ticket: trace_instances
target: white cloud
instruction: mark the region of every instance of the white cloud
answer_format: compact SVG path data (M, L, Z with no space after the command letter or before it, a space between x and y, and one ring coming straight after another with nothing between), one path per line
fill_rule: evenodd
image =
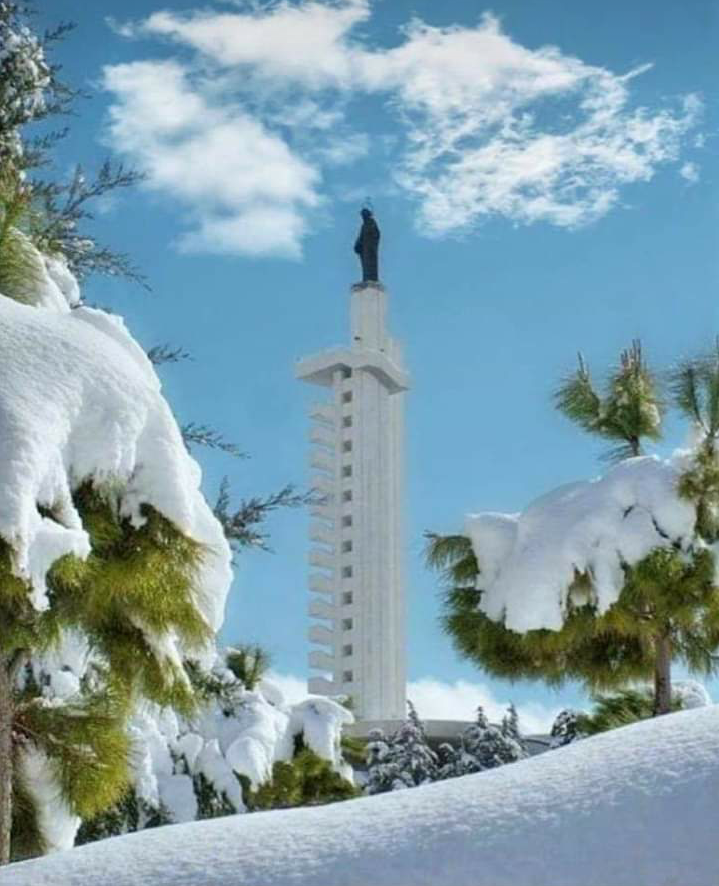
M184 15L163 11L151 14L143 24L143 30L150 34L163 35L188 45L226 67L242 66L264 77L301 82L311 88L345 84L350 85L354 55L348 42L349 31L356 25L370 17L369 0L345 0L338 3L304 2L297 4L282 2L262 11L241 13L201 11Z
M690 184L694 184L698 182L700 177L699 167L695 162L687 161L680 167L679 174Z
M407 688L407 696L414 704L421 719L470 721L474 719L477 707L481 705L491 721L500 722L506 711L511 699L498 699L487 684L459 680L451 683L431 677L425 677L418 680L410 681ZM559 706L548 706L539 702L516 704L522 731L526 734L540 734L548 732L554 719L561 709ZM272 672L267 678L280 689L288 702L299 701L307 696L307 682L297 676Z
M306 225L306 213L321 202L316 188L321 177L317 169L293 152L282 138L269 130L264 123L235 104L212 104L185 68L173 61L150 61L118 65L104 68L104 86L114 94L115 102L111 107L108 140L116 150L130 156L147 174L147 186L156 191L171 194L185 206L193 229L180 241L183 248L194 250L298 256Z
M473 26L433 27L417 19L409 21L395 47L373 46L357 29L371 18L370 0L301 0L249 8L156 13L121 32L160 37L193 50L192 62L150 62L106 68L106 87L115 94L112 137L117 146L149 169L151 187L179 196L188 206L201 201L196 227L182 240L186 247L297 255L309 230L308 217L320 201L321 170L327 166L351 164L374 148L346 108L359 95L393 112L403 135L388 156L384 143L376 145L387 179L392 178L417 205L418 228L437 237L467 230L489 217L502 216L519 225L543 221L568 229L592 222L618 205L624 185L649 181L662 164L678 161L685 135L696 123L702 106L692 95L675 107L638 108L632 98L633 81L652 66L646 64L622 76L564 53L555 47L526 48L504 33L497 18L487 13ZM261 220L251 246L246 239L255 216ZM177 114L186 121L181 131L170 128ZM207 202L221 207L208 213Z
M476 28L432 28L418 21L408 29L404 45L383 55L385 83L393 84L406 125L408 143L398 175L399 183L420 201L420 222L430 234L444 234L468 228L489 215L501 215L519 224L546 221L561 227L576 227L602 217L617 202L620 185L650 179L659 164L677 159L682 136L696 122L699 101L690 97L678 111L629 109L629 82L648 65L621 77L550 48L527 50L501 31L497 18L486 14Z

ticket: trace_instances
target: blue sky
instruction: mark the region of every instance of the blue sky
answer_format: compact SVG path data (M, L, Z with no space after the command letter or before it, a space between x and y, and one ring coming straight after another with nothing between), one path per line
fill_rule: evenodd
M381 277L390 290L392 331L403 343L413 382L407 413L407 533L410 677L479 683L498 698L556 706L579 698L575 686L551 693L538 684L505 685L458 658L438 627L437 584L422 564L423 530L456 531L469 510L517 510L554 485L597 474L599 447L552 410L550 391L581 349L597 373L607 368L631 339L638 336L656 369L710 344L717 329L717 114L715 50L719 33L715 3L687 2L497 2L490 6L465 0L274 4L157 2L146 0L55 0L40 21L74 20L78 25L56 52L67 80L88 90L57 157L61 175L77 160L92 169L107 155L149 172L145 185L100 207L96 233L119 250L129 252L153 285L150 296L124 281L92 280L85 297L122 313L145 346L165 341L186 347L195 360L161 370L167 394L181 420L209 423L252 455L247 461L199 452L210 496L226 473L240 496L269 492L288 482L308 482L305 408L317 393L292 379L295 359L347 338L349 287L360 271L351 249L363 197L371 196L382 231ZM261 642L283 674L306 674L306 515L288 511L270 521L274 554L251 553L241 560L228 607L224 639ZM682 441L682 427L670 419L662 452Z

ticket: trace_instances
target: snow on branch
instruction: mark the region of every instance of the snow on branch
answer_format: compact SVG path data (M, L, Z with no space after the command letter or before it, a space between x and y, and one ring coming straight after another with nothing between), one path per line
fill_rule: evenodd
M151 505L188 537L203 545L206 551L198 579L203 617L214 630L222 623L225 597L231 580L229 547L200 490L201 471L183 444L181 433L163 396L154 369L119 317L85 307L61 310L59 289L53 307L37 308L0 296L0 338L4 343L2 357L3 384L0 393L0 426L4 435L3 448L9 456L0 462L0 536L13 548L15 574L31 582L33 603L38 610L48 606L44 576L54 561L68 553L83 557L89 552L89 537L73 499L73 493L86 479L112 487L119 513L138 526L144 524L143 504Z
M494 621L504 620L507 628L519 632L540 629L560 630L570 605L591 602L601 614L617 601L625 581L624 566L633 566L657 548L688 550L693 543L696 514L693 504L680 496L677 486L685 456L679 455L665 462L655 457L637 457L620 463L596 480L567 484L539 498L519 514L482 513L468 516L465 526L480 568L481 609ZM574 589L586 596L586 581L578 589L576 577L588 578L590 599L573 599Z

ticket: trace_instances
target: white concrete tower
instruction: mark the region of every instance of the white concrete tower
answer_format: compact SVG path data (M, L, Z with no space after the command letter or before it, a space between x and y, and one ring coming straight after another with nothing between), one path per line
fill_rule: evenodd
M329 675L310 678L309 691L314 694L351 696L357 720L383 720L404 718L406 709L406 651L402 527L403 497L403 401L409 382L397 344L386 332L386 291L380 282L364 282L351 288L351 343L298 361L296 377L328 389L329 398L311 408L311 467L316 470L311 484L327 496L325 502L312 510L310 565L310 641L320 647L309 652L310 666Z

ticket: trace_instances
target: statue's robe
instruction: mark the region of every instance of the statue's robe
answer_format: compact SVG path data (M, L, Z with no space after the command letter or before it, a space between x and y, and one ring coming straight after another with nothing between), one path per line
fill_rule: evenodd
M364 220L353 250L361 259L363 278L363 282L378 282L378 249L380 234L376 221L373 217L369 217Z

